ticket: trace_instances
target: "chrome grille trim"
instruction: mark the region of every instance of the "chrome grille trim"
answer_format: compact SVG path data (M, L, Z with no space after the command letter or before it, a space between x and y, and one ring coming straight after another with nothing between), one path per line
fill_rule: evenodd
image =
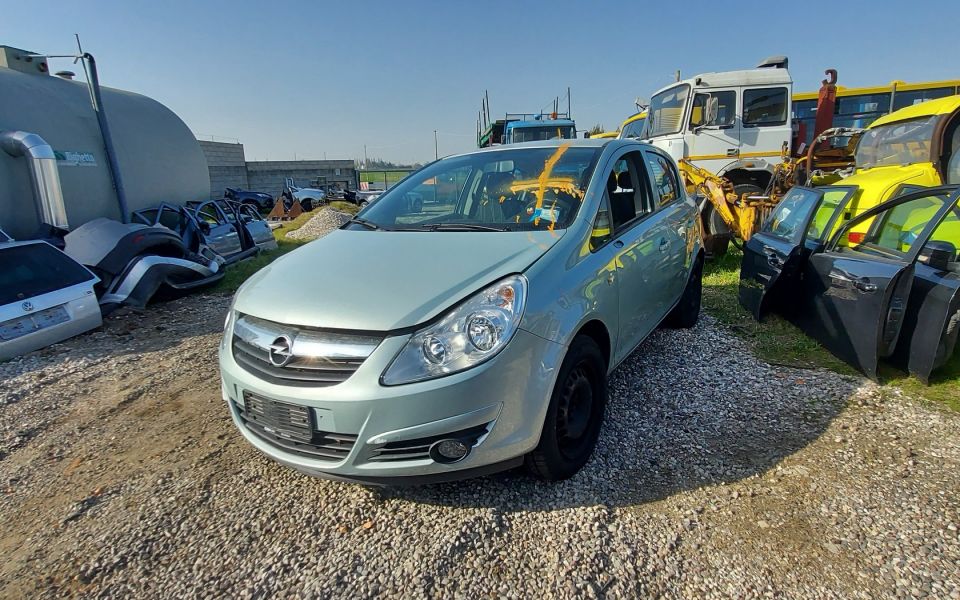
M370 335L337 333L277 323L238 313L233 328L232 348L234 360L245 370L269 382L282 385L307 386L330 386L346 381L378 346L382 338ZM278 366L270 361L270 347L281 336L291 340L290 351L292 357L286 365Z

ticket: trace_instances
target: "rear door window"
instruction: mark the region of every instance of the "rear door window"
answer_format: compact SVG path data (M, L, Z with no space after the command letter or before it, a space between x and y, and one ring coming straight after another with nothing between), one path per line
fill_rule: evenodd
M0 306L24 300L77 284L93 280L94 276L86 269L47 243L37 243L0 248L0 263L6 266L0 270Z
M668 159L657 152L645 152L646 163L652 179L655 193L657 206L661 207L681 197L680 180L675 168Z

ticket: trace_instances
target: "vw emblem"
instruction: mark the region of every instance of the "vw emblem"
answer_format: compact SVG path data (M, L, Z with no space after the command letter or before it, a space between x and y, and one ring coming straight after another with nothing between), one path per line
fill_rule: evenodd
M34 307L34 306L31 302L27 301L24 301L21 306L24 311L27 312L33 311Z
M269 359L271 364L277 367L282 367L288 364L293 359L292 348L292 341L290 337L286 336L280 336L273 341L269 348Z

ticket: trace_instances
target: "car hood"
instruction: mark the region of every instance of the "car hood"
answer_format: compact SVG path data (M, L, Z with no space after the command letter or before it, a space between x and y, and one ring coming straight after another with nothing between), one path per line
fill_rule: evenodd
M479 289L507 275L524 271L562 237L564 231L512 232L420 232L335 230L326 236L290 253L257 272L238 291L234 306L237 311L280 323L325 328L373 331L387 331L419 325L440 314Z
M912 184L930 186L939 184L939 178L935 169L931 163L918 163L902 166L886 166L867 169L859 169L852 175L837 182L836 185L856 185L862 190L856 213L858 214L885 201L898 185L907 183Z

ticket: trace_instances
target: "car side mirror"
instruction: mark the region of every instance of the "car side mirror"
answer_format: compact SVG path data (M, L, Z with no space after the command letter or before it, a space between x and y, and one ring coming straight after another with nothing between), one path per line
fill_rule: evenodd
M921 250L918 256L918 262L925 264L930 267L939 271L945 271L949 269L949 263L957 261L957 248L951 243L946 241L936 240L931 240L926 243Z
M199 224L199 228L201 232L205 235L209 235L211 232L211 227L209 223L205 221L200 221Z

